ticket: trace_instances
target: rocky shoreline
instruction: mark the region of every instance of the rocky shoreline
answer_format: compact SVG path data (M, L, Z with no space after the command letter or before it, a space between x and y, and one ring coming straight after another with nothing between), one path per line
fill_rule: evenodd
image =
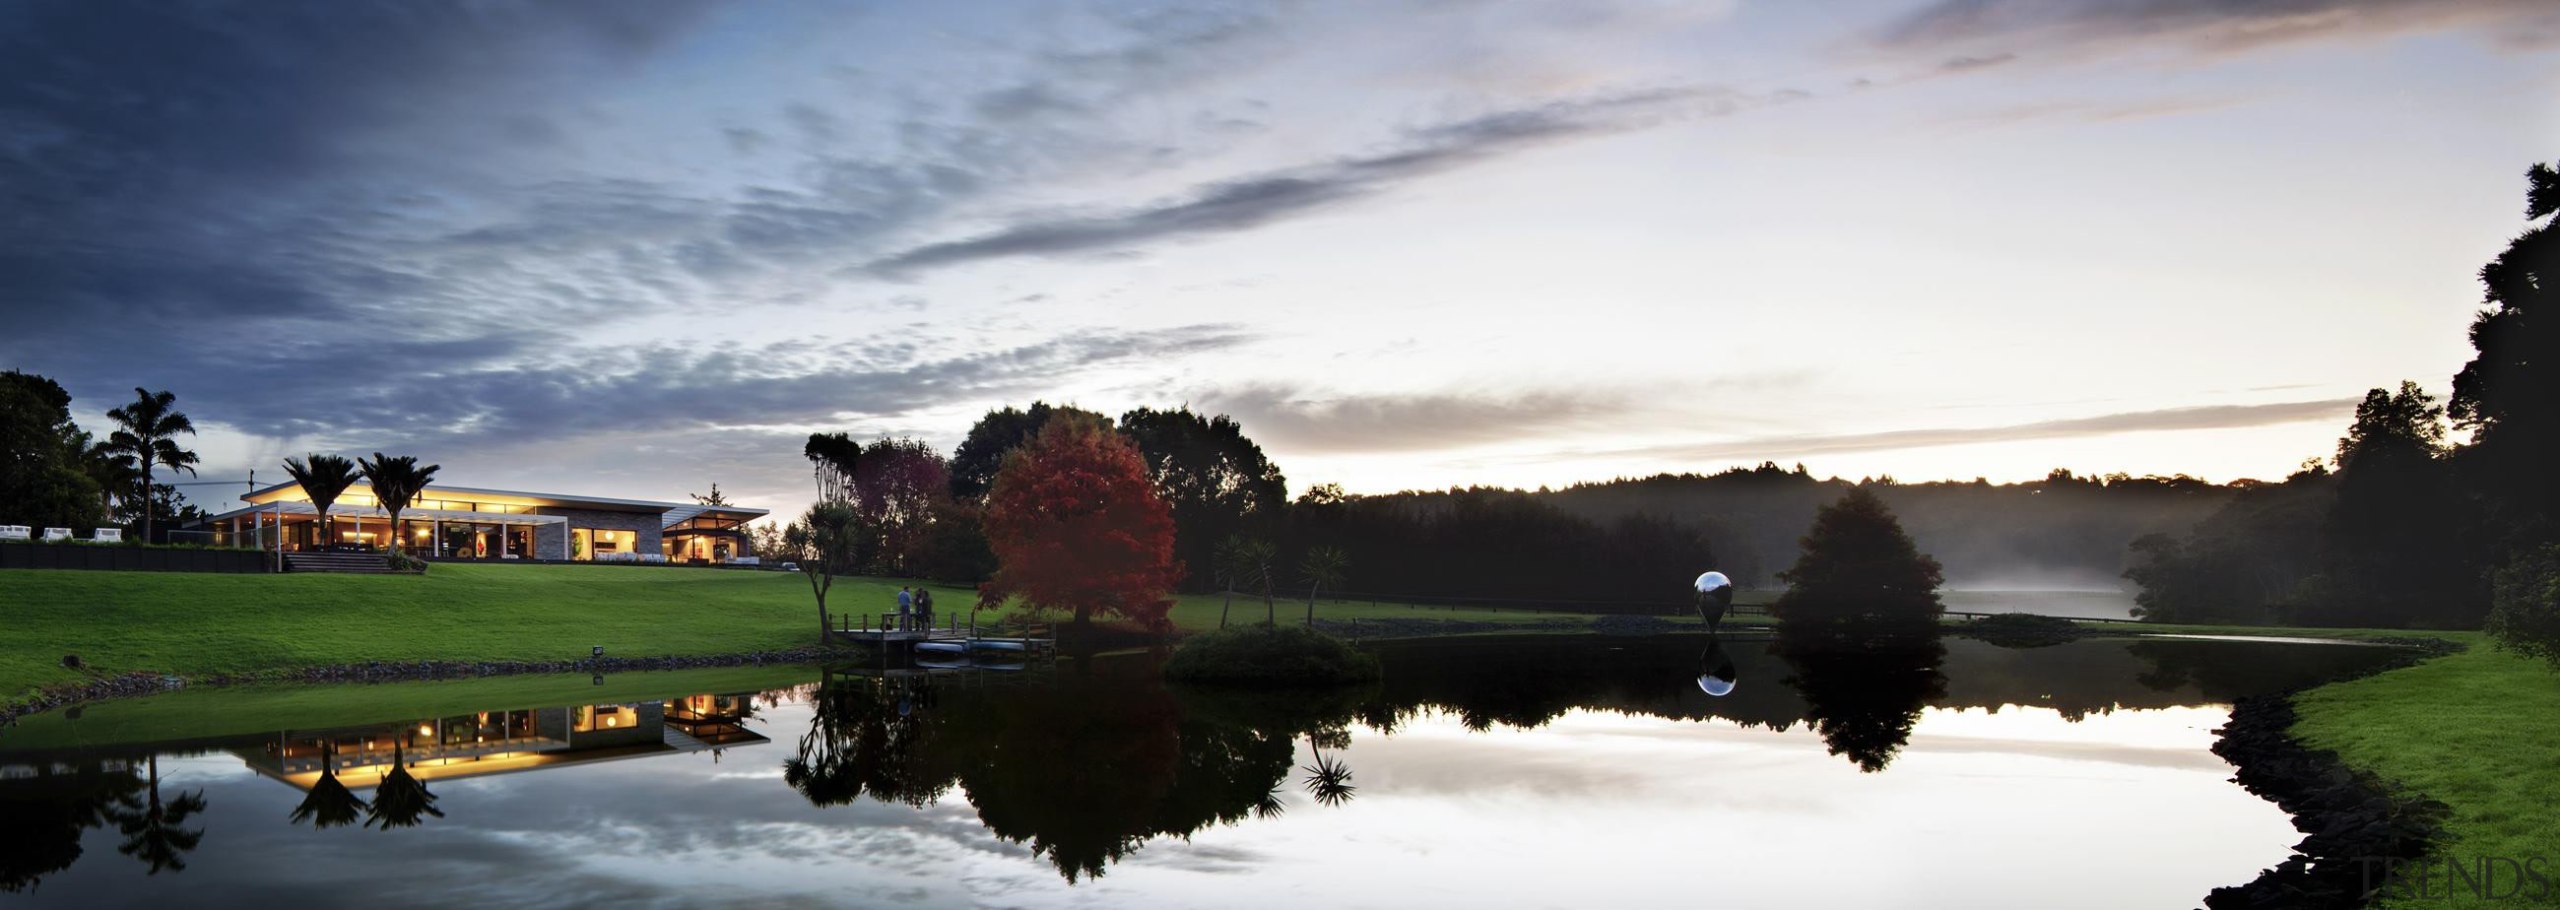
M374 683L464 679L527 674L639 672L817 662L839 652L815 647L697 656L613 657L551 661L382 661L317 666L278 672L246 674L211 674L193 677L166 676L154 673L133 673L101 677L88 683L50 688L30 699L0 707L0 727L15 724L22 717L100 701L149 695L190 687L239 685L253 683Z
M2347 766L2333 751L2308 749L2290 734L2297 717L2291 693L2239 698L2212 751L2237 767L2234 780L2247 790L2280 806L2307 837L2294 847L2294 855L2246 884L2215 889L2204 901L2209 910L2332 908L2347 910L2365 906L2371 889L2383 885L2380 870L2386 860L2412 861L2428 853L2442 835L2439 820L2447 807L2425 797L2394 794L2386 783ZM2430 640L2393 640L2428 652L2374 671L2395 669L2460 647L2449 642Z

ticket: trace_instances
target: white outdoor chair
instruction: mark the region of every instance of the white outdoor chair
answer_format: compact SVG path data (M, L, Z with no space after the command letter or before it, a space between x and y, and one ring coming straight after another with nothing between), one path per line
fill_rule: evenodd
M93 541L105 543L122 543L122 530L117 528L98 528L93 530Z
M42 539L48 542L57 541L66 541L72 539L71 528L52 528L44 528Z
M29 526L15 525L0 526L0 540L27 540L31 538L31 530Z

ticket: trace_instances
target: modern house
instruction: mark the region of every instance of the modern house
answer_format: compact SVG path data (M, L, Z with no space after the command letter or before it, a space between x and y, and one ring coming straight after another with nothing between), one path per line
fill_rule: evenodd
M754 560L741 526L767 514L765 509L479 488L432 484L400 514L399 527L393 528L367 483L357 482L331 504L336 539L323 541L319 515L301 485L289 482L260 489L241 497L249 505L203 519L193 526L214 532L217 545L250 540L288 552L338 548L381 549L397 534L405 551L428 558L723 563Z

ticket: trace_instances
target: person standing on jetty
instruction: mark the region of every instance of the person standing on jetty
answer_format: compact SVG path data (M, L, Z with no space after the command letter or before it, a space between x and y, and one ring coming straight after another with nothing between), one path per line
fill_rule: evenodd
M928 633L932 630L934 618L933 614L932 597L929 590L919 586L915 589L914 600L914 610L920 628Z
M901 631L909 630L913 606L913 595L909 586L902 586L897 594L896 600L897 604L898 626Z

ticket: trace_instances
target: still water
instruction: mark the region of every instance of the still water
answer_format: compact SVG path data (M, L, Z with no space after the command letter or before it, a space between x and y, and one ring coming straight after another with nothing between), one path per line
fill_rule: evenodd
M1926 657L1780 657L1764 639L1443 640L1383 646L1385 683L1322 694L1249 695L1163 686L1150 655L1109 656L1015 669L815 668L743 691L687 691L710 674L654 674L649 697L598 700L573 685L513 681L503 703L450 704L489 683L169 695L274 706L269 723L244 726L227 712L118 701L0 731L0 906L342 906L1294 906L2186 907L2283 859L2299 837L2280 810L2228 783L2230 768L2207 750L2233 696L2308 684L2387 659L2381 649L2214 641L2092 641L2021 651L1953 639ZM352 722L367 702L438 706Z

